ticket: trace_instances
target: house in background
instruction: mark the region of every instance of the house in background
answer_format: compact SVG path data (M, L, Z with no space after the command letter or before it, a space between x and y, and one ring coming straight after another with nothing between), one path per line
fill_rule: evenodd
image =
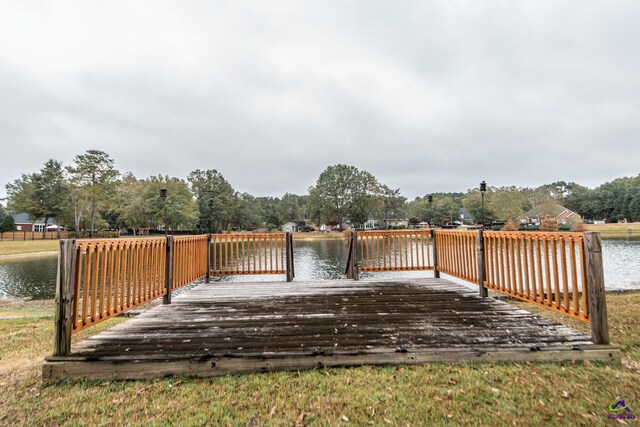
M36 232L45 232L45 219L38 219L33 222L27 213L12 213L12 214L17 231ZM53 226L53 228L57 229L54 219L50 218L46 221L47 230L51 230Z
M459 212L460 216L460 220L463 225L469 225L473 224L473 218L469 212L464 208L460 208Z
M369 219L368 221L364 223L363 228L364 226L364 230L373 230L378 229L380 228L379 221L374 219Z
M299 232L303 231L306 225L306 221L291 221L286 223L281 227L281 228L283 232L287 232L291 233L295 232Z
M559 204L548 204L544 205L541 205L532 209L525 214L518 217L519 224L535 224L540 225L544 219L549 218L554 219L559 224L565 224L573 226L577 222L581 221L582 219L579 214L576 213Z

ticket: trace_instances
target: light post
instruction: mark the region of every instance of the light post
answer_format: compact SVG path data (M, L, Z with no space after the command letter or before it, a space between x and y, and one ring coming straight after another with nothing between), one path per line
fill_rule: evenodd
M427 197L427 201L429 204L429 216L428 221L430 229L431 228L433 228L432 221L432 207L433 197L432 195L428 195Z
M479 191L480 189L481 197L481 215L482 223L481 227L484 228L485 219L484 204L484 197L486 190L486 182L483 180L480 184Z
M162 201L162 212L164 225L165 235L169 234L168 233L166 221L166 207L165 203L167 195L167 189L162 187L159 191L159 195Z
M209 199L208 204L209 211L208 220L208 232L211 233L211 220L214 202L213 199Z

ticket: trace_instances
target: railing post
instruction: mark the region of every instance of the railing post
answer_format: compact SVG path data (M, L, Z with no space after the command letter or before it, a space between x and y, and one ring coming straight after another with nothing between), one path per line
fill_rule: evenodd
M606 301L601 239L599 233L595 232L584 232L585 263L586 267L587 287L589 302L589 313L591 328L592 341L596 344L610 344L610 339L609 334Z
M355 281L359 281L359 270L358 255L359 257L358 250L358 240L357 231L353 230L355 231L352 231L353 247L352 258L353 278Z
M286 242L286 270L287 282L292 282L294 277L293 254L293 245L292 234L288 231L285 236Z
M483 229L478 230L477 245L477 259L479 294L483 298L488 296L488 291L484 284L486 276L486 268L484 252L484 242Z
M207 236L206 267L205 283L210 283L211 273L211 234L210 232Z
M65 356L69 354L71 349L71 338L73 315L73 305L75 289L76 259L75 240L71 239L69 240L60 240L60 250L58 264L56 287L56 295L55 299L56 303L54 340L54 356Z
M438 262L437 241L437 237L434 229L431 230L431 235L433 243L433 254L434 274L434 278L440 278L440 272L438 269Z
M169 234L166 238L166 250L165 273L165 288L166 292L163 298L163 304L171 304L171 296L173 284L173 251L174 247L173 242L173 236Z

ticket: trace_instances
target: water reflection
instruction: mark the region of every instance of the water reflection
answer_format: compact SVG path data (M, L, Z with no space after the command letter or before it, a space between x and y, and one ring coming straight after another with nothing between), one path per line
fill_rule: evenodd
M38 258L0 261L0 298L21 298L44 299L51 299L55 297L55 283L57 271L57 257L44 257Z
M55 297L55 286L57 258L53 257L0 261L0 298L18 298L51 299ZM343 240L328 240L324 241L294 241L295 276L297 281L318 280L327 280L345 278L344 271L348 247ZM640 239L624 239L620 240L604 239L603 244L603 252L606 288L610 290L621 289L640 289ZM213 280L229 282L285 280L284 275L223 276ZM432 272L361 273L362 278L432 277Z
M607 290L618 289L640 289L640 238L631 238L629 239L603 239L603 258L605 281L605 287Z

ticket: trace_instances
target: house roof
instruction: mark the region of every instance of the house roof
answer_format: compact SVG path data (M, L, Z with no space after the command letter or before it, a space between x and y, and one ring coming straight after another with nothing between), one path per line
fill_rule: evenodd
M569 209L559 204L555 203L556 204L546 204L537 206L532 209L526 213L526 217L532 218L541 216L542 217L557 217Z
M14 223L18 225L23 224L44 224L45 220L41 218L33 222L28 214L23 212L19 213L12 212L10 213L13 217ZM55 222L53 218L48 218L47 224L52 224Z

